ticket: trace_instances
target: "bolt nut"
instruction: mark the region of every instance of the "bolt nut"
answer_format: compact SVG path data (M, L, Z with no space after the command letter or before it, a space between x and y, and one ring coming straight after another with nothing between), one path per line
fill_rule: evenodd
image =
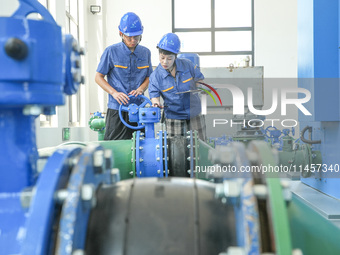
M89 201L91 202L91 206L92 208L95 207L96 203L95 190L95 186L92 184L84 184L81 188L81 197L83 201Z
M55 199L57 203L61 204L65 201L69 194L67 189L62 189L57 191L56 191L55 195Z
M292 251L292 255L303 255L303 252L299 249L295 249Z
M36 116L40 115L42 112L42 107L41 107L37 105L26 105L23 110L23 115L30 116L28 115Z
M95 167L99 167L103 166L104 160L104 152L101 150L97 150L99 151L95 151L93 155L93 164Z
M236 180L228 180L230 181L225 181L223 182L224 190L224 195L227 197L239 197L241 193L241 187L240 183Z
M34 187L30 187L23 190L20 195L20 201L22 208L29 208L32 200L35 195L35 191L36 191Z
M75 63L76 68L79 68L80 66L80 61L81 60L77 59L76 58Z
M79 50L79 46L76 40L73 40L72 43L72 48L73 50L78 52Z
M85 255L85 254L84 250L78 249L74 251L73 250L72 255Z
M111 169L111 179L112 183L116 183L120 181L120 172L118 168L115 168Z
M75 166L78 162L78 158L76 157L71 157L73 158L69 158L67 161L68 166L71 168Z
M22 60L26 58L29 52L29 49L26 43L20 39L12 37L7 40L5 44L5 51L8 56L14 59L18 60Z
M80 55L85 55L85 51L84 47L80 47L79 52Z
M218 184L216 184L215 192L215 196L216 198L231 197L239 197L241 193L241 188L240 183L236 180L226 180L222 183Z
M244 248L242 247L236 247L230 246L229 248L228 246L227 254L230 255L245 255L247 254Z
M78 71L74 73L73 73L72 77L73 75L73 80L77 83L81 83L81 73Z
M107 158L112 158L112 150L108 149L107 148L104 152L104 157Z
M253 191L255 196L259 199L266 199L268 195L268 190L266 185L262 184L256 184L255 186L254 184Z
M82 200L87 201L91 200L93 198L94 194L94 188L93 184L84 184L82 187L81 192L81 196Z

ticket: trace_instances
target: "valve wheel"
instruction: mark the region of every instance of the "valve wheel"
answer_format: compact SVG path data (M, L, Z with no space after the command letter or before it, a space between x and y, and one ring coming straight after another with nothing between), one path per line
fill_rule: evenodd
M119 115L120 119L124 125L131 129L137 130L141 129L145 127L144 125L133 126L128 124L123 118L122 113L122 111L126 112L130 112L131 111L130 106L135 104L129 104L128 106L122 105L120 105L119 110ZM140 108L144 108L148 103L151 105L152 105L152 103L150 99L143 95L139 95L135 98L143 98L145 101L142 103L136 108L134 109L138 112L135 112L135 114L138 114ZM135 97L134 95L130 95L129 98Z
M278 130L276 127L272 126L268 126L264 131L264 135L268 138L273 138L277 137L273 135L273 133L272 135L270 131ZM270 135L267 135L268 132Z

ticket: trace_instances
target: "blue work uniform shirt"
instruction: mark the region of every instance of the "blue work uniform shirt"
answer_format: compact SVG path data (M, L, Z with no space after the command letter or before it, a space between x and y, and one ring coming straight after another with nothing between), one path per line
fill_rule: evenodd
M164 107L165 117L169 119L190 119L201 113L201 102L198 93L189 93L177 94L175 93L198 89L197 88L195 83L199 80L203 80L204 78L198 67L193 64L190 60L178 58L175 60L176 68L176 77L173 76L159 64L150 77L149 82L149 94L150 98L162 97L164 101Z
M151 62L151 53L149 49L138 44L133 52L122 42L107 47L101 57L100 62L97 68L97 72L107 76L107 81L116 91L127 94L133 90L135 90L142 84L146 77L149 77L153 70ZM109 95L108 108L118 110L120 105L111 95ZM128 104L135 103L139 105L141 103L141 99L131 98Z

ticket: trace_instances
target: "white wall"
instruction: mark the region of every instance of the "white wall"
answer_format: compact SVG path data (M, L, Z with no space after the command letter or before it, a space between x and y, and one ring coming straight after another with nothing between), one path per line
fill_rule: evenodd
M264 66L264 76L267 78L297 78L297 0L255 0L255 62L257 66Z
M103 44L98 43L95 48L89 47L90 51L96 51L96 60L90 62L89 69L91 82L94 75L91 70L95 71L99 62L101 54L106 47L112 44L120 42L118 26L121 18L126 12L134 12L141 18L144 29L141 45L145 46L151 50L153 67L154 66L158 65L158 53L156 46L159 41L164 34L171 32L171 0L148 0L144 1L132 0L123 1L113 0L102 0L102 13L93 15L89 17L89 20L97 21L97 23L93 22L88 22L88 30L91 31L91 37L88 42L88 46L92 46L95 41ZM89 0L90 5L91 0Z
M147 0L143 1L137 0L128 0L124 1L112 0L103 0L103 13L105 21L105 31L104 48L114 43L117 43L121 41L119 34L118 26L121 18L126 12L134 12L141 18L144 29L141 45L148 47L151 51L152 55L152 62L153 66L158 66L158 53L156 46L162 36L166 33L171 32L171 0Z
M297 0L255 0L255 65L264 67L264 105L263 109L269 109L272 103L272 89L281 87L290 88L297 88ZM269 119L298 119L298 114L297 107L288 107L288 116L282 116L280 112L280 106L278 111L266 118ZM277 128L282 129L282 125L275 125Z
M11 15L18 7L20 2L11 0L12 1L6 0L0 0L0 7L1 5L0 12L0 16L7 16L5 17L11 16Z

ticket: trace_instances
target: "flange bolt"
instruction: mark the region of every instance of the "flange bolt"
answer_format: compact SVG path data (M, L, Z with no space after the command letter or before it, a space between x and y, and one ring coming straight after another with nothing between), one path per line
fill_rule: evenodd
M25 42L17 38L9 38L5 44L5 50L7 55L12 58L18 60L22 60L26 58L28 54L28 48Z

